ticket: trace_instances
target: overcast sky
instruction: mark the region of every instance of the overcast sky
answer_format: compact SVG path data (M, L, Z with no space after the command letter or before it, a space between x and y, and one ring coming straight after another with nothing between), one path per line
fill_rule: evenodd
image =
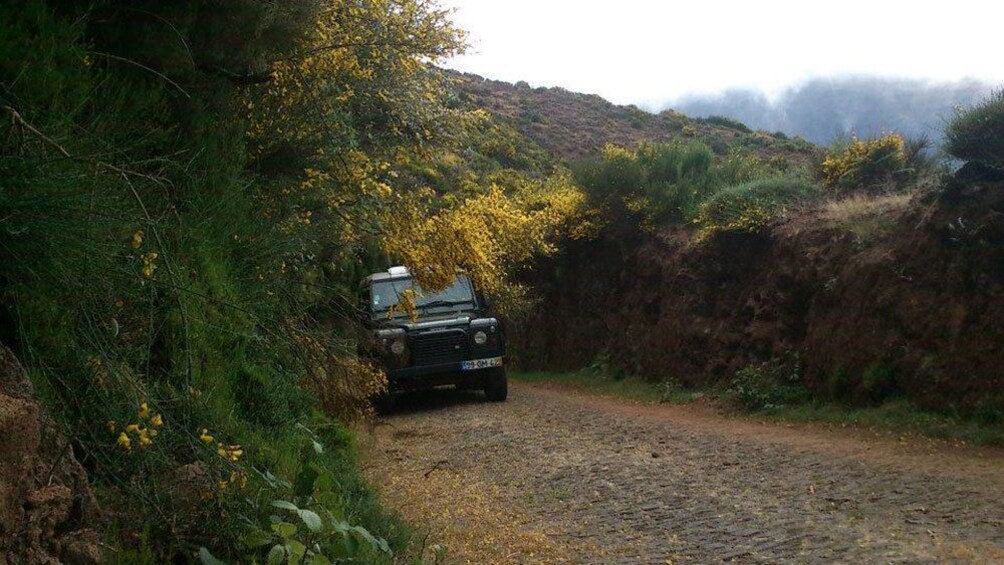
M524 80L535 86L561 86L578 92L597 93L617 103L653 107L686 94L708 94L732 87L752 87L773 95L788 86L809 78L853 74L944 80L975 78L997 83L1004 83L1004 61L1000 59L1003 7L993 0L955 0L950 2L883 0L843 0L836 2L769 0L606 1L574 0L442 0L444 6L456 8L455 22L470 33L470 52L447 63L449 67L511 82Z

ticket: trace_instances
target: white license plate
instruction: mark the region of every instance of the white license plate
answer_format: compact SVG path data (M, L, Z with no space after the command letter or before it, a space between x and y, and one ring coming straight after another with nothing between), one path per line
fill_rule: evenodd
M461 363L461 370L465 371L476 370L499 367L503 365L502 357L491 358L463 361Z

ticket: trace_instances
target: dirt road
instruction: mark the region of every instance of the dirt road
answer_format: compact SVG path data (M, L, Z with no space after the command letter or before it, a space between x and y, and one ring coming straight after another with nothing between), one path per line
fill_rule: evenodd
M515 383L506 404L484 403L476 394L450 392L412 397L397 414L379 420L362 441L365 471L387 502L415 524L427 524L427 545L445 544L448 563L666 563L722 561L747 562L1004 562L1004 453L922 440L876 437L862 432L809 426L787 426L726 417L702 407L635 405L548 386Z

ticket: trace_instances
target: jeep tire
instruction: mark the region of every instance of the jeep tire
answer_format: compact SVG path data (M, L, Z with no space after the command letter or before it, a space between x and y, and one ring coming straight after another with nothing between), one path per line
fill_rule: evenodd
M493 402L502 402L506 401L508 392L508 387L506 369L503 367L487 370L485 382L484 391L487 400Z
M397 399L394 393L390 391L384 391L371 400L372 404L377 415L382 416L388 416L395 412L397 405Z

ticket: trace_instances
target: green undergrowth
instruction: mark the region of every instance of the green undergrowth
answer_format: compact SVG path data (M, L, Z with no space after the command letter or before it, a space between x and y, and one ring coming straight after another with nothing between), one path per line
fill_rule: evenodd
M358 278L350 269L321 280L311 237L274 219L267 181L250 168L243 117L233 110L239 92L186 66L172 75L187 88L174 86L141 66L99 56L105 49L168 67L173 53L188 57L185 43L158 42L149 52L133 27L135 18L108 1L63 12L39 0L0 9L0 254L0 342L12 349L29 373L40 403L69 439L105 511L101 522L84 525L102 530L110 563L228 562L233 563L310 563L310 552L368 563L392 562L408 546L408 526L383 509L359 475L352 436L334 414L323 415L308 378L346 348L344 336L316 321L330 314L336 285ZM183 22L197 8L164 6Z
M915 434L934 438L971 443L977 445L1004 446L1004 424L981 422L971 419L920 409L906 400L890 400L878 406L854 408L834 403L821 403L811 402L778 408L764 412L783 421L817 422L858 427L897 434Z
M780 422L797 422L820 423L860 428L904 436L915 435L988 446L1004 446L1004 420L989 418L978 419L921 409L902 399L889 399L876 406L860 407L814 398L805 390L797 394L785 390L792 403L750 408L737 398L734 387L713 387L698 389L684 389L671 380L655 381L633 376L616 378L587 369L571 372L510 372L511 379L521 382L567 385L588 393L647 404L687 404L699 399L736 414L745 414Z

